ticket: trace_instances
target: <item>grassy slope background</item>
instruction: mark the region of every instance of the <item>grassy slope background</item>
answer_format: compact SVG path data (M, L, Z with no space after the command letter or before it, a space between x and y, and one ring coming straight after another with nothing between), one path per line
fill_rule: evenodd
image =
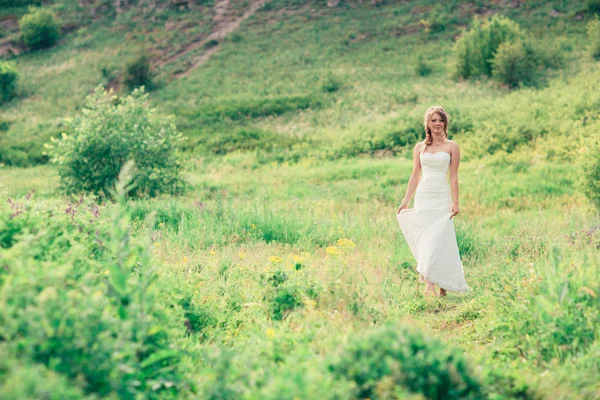
M313 374L326 375L328 357L360 332L390 321L412 326L462 349L489 384L489 398L598 398L598 271L599 219L579 190L579 161L599 128L600 74L597 64L587 55L585 32L586 15L584 2L452 2L441 7L447 18L445 30L428 34L419 21L430 16L432 2L386 2L378 5L346 3L331 9L321 2L271 1L219 44L209 61L176 80L172 74L187 68L185 57L157 70L159 86L150 99L160 112L174 115L195 157L188 176L194 188L184 197L132 202L128 207L137 221L154 209L158 216L152 251L163 291L188 298L192 305L187 311L203 321L192 336L174 322L177 346L189 352L184 361L189 377L201 388L236 390L250 398L278 398L282 386L290 399L327 386ZM51 49L14 58L22 74L23 97L3 106L0 117L8 127L2 134L2 162L18 165L44 162L41 144L61 131L61 118L77 113L87 92L108 81L100 69L117 71L138 46L149 46L158 59L176 53L191 37L201 37L212 30L213 4L207 3L190 11L167 7L152 15L136 8L117 18L82 18L88 10L74 2L54 5L65 21L79 21L81 25ZM411 171L410 147L387 142L418 130L424 110L431 104L441 104L452 114L453 136L461 145L461 214L455 223L470 293L438 301L421 298L412 259L393 218ZM547 81L536 88L509 91L489 81L454 82L449 77L453 40L474 16L501 13L518 22L541 46L560 49L565 58L563 69L547 72ZM4 168L0 190L4 198L22 196L34 189L41 204L63 204L56 192L57 178L52 167ZM266 278L283 272L302 294L302 302L282 321L273 320ZM241 137L239 132L252 132L259 145L278 143L272 151L211 154ZM432 66L432 74L423 78L414 71L420 55ZM230 354L229 376L224 377L213 354ZM331 93L321 87L332 79L342 87ZM316 284L319 296L308 296L305 284ZM249 3L233 3L240 14ZM248 371L262 371L258 379Z

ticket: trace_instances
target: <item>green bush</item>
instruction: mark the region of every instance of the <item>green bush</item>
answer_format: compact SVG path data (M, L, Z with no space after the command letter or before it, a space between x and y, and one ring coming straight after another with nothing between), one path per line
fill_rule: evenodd
M583 185L584 191L591 202L600 212L600 143L597 142L590 145L587 156L584 160L583 171Z
M492 76L493 62L494 57L500 45L506 42L513 42L524 37L518 25L514 22L506 18L500 16L496 16L486 22L482 22L478 20L474 20L469 31L465 32L455 44L455 67L454 76L457 78L465 78L480 76Z
M415 71L418 76L424 76L422 77L429 76L432 72L432 68L429 63L426 62L424 58L420 56L417 61Z
M153 75L150 64L150 58L148 54L142 53L127 63L125 67L123 81L124 85L131 90L144 86L147 90L151 90L154 88Z
M168 393L175 394L182 379L178 369L180 353L174 349L165 308L157 300L156 273L151 261L147 240L132 244L129 219L124 204L127 178L121 180L117 190L118 205L100 206L84 199L72 204L40 204L31 199L12 200L0 206L0 232L4 233L1 242L3 258L0 273L0 353L6 352L12 361L4 365L0 362L0 389L19 398L79 398L79 391L102 398L155 398ZM36 373L37 381L22 378L28 373Z
M42 0L0 0L0 8L7 7L5 8L12 7L23 7L33 5L38 6L42 4Z
M66 120L67 128L61 140L53 138L52 143L45 145L53 161L58 167L62 189L67 193L85 192L103 196L109 195L121 168L128 161L132 159L137 167L131 194L139 196L155 196L161 193L177 193L183 188L181 156L177 146L182 139L175 126L163 117L155 118L154 111L146 106L147 96L143 90L136 89L131 95L121 99L108 94L102 87L98 87L95 92L87 97L87 104L82 113L73 119Z
M13 65L7 62L0 61L0 103L11 100L16 94L18 77L19 75L17 71Z
M30 8L28 13L21 18L19 24L23 40L28 47L32 49L48 48L54 45L59 39L61 31L61 27L54 14L51 10L40 8Z
M503 42L498 48L493 61L493 77L498 81L506 85L510 88L515 88L520 85L529 86L535 85L539 79L540 73L537 63L537 57L532 47L520 40L510 42Z
M320 84L321 90L323 92L327 93L331 93L335 92L339 90L343 87L343 82L337 77L336 77L330 73L329 72L322 80Z
M600 59L600 19L597 17L588 23L587 32L588 37L589 41L589 49L592 56L596 59Z
M600 0L587 0L586 3L587 8L588 12L592 13L593 14L600 14Z
M363 337L354 338L339 358L330 365L330 369L338 378L353 381L356 385L356 397L361 398L381 399L386 398L385 393L402 390L420 394L429 399L465 399L481 397L481 387L473 372L459 351L447 349L440 341L429 338L421 333L414 332L395 326L389 325L373 331Z

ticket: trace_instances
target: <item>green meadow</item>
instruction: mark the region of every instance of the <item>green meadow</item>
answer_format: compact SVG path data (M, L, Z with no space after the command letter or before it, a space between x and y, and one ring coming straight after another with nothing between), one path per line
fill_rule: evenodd
M594 157L600 130L600 67L588 48L587 24L593 19L592 1L462 2L400 1L342 2L334 8L321 1L273 0L265 3L223 38L202 44L202 39L252 8L253 1L192 1L176 6L166 1L138 2L117 15L111 2L57 0L48 5L64 22L61 40L49 50L27 51L10 59L20 72L18 96L0 107L0 397L8 399L186 398L221 399L600 399L600 216L584 192L583 168ZM102 84L127 94L121 82L124 63L142 49L151 54L154 76L149 101L159 115L171 115L184 136L186 192L177 196L163 195L150 199L125 199L126 173L122 176L113 201L61 194L57 167L48 161L43 145L61 134L66 119L82 112L86 95ZM450 113L450 137L462 148L459 173L461 212L454 221L469 292L441 298L424 298L413 258L394 217L412 170L412 148L423 137L422 114L437 103ZM453 44L473 19L502 14L517 23L546 57L556 60L533 85L512 90L489 78L453 80ZM26 8L0 8L0 19L22 16ZM2 30L0 40L17 40L17 27ZM215 47L210 59L194 67L199 56Z

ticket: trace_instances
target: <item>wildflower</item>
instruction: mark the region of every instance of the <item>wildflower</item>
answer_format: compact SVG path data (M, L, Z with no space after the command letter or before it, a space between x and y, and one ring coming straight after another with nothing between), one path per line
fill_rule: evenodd
M275 330L272 328L268 328L266 331L266 333L267 337L272 338L275 336Z
M246 256L246 252L242 251L241 250L238 254L238 255L241 260L245 258Z
M337 245L344 249L351 249L355 247L356 247L356 245L352 240L344 238L337 240Z
M154 247L158 248L159 247L162 245L158 242L155 242L154 245Z
M181 261L182 264L187 264L189 260L190 259L186 256L184 256Z
M252 230L256 229L256 225L255 224L251 224L251 229L254 229Z
M282 258L277 256L270 256L269 260L271 261L269 262L276 263L280 263L282 260Z
M209 252L210 255L214 255L217 253L215 251L211 250Z
M330 246L326 248L326 254L330 255L335 256L339 254L339 250L338 247L334 246Z
M300 264L304 262L305 260L305 258L300 255L293 254L292 256L292 260L296 263L300 263Z

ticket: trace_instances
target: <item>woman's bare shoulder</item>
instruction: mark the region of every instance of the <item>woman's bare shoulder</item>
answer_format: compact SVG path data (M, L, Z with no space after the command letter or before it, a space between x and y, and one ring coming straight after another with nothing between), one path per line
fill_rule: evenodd
M421 152L426 145L425 144L425 142L418 142L415 146L414 151L417 152Z
M451 149L459 149L459 144L454 141L447 139L446 143L449 143Z

